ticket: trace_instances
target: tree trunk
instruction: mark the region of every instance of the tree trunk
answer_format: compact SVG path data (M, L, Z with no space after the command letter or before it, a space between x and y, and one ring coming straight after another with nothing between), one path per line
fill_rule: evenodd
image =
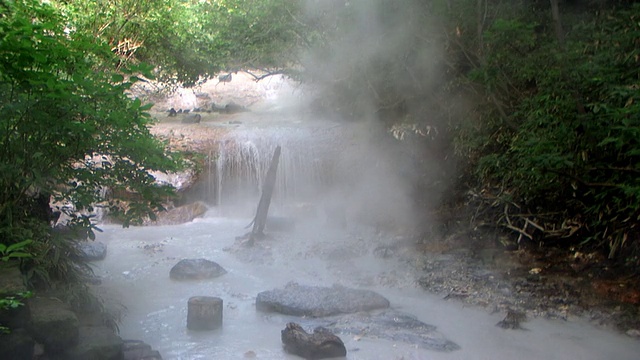
M277 145L263 185L262 194L253 223L253 228L250 237L251 244L257 236L263 235L263 231L266 224L267 217L273 191L275 185L277 169L279 163L279 159L281 151L281 147Z
M223 306L223 300L216 297L196 296L190 298L188 301L187 328L191 330L212 330L222 326Z
M559 9L558 0L550 0L551 4L552 16L554 26L554 30L560 47L564 47L564 34L561 22Z

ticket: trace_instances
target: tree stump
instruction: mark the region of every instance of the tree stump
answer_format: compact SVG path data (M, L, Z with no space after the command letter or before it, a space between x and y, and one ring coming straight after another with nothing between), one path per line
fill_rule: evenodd
M187 328L191 330L212 330L222 326L223 312L223 300L216 297L196 296L189 298L188 303Z

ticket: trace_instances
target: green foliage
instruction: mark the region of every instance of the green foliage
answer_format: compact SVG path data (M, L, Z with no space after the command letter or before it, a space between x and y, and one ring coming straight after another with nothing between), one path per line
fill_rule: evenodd
M31 257L32 255L26 250L27 246L33 242L32 240L25 240L18 243L12 244L8 246L4 244L0 243L0 261L5 262L12 260Z
M478 65L468 73L470 80L483 85L493 103L493 110L486 111L484 121L476 133L466 132L470 152L480 153L477 174L484 183L499 185L513 195L513 200L525 206L533 213L560 213L555 220L558 227L568 218L578 219L583 230L576 239L595 246L608 247L610 258L626 243L637 243L636 228L640 219L640 166L640 5L598 11L591 15L566 13L563 26L569 30L563 47L556 41L551 30L550 21L536 13L521 12L518 16L494 19L483 33L484 46L478 57Z
M111 202L111 209L121 214L126 224L161 209L162 203L172 192L172 188L156 185L149 171L156 170L168 171L179 169L180 159L165 150L164 144L150 134L151 117L145 112L150 107L137 100L128 98L126 93L138 79L137 74L151 76L149 67L142 64L122 68L116 73L112 68L117 59L108 46L98 41L91 34L75 31L67 26L68 21L56 8L35 0L0 1L3 10L0 16L0 149L0 189L0 242L9 248L30 239L33 258L28 260L32 274L44 278L57 272L55 277L65 278L78 270L69 260L73 248L71 240L51 233L49 199L65 204L73 227L90 228L90 218L76 214L93 212L95 204L108 203L104 189L125 188L141 197L134 207L122 208Z
M293 15L298 12L300 0L269 0L257 1L237 0L215 1L147 0L103 1L81 0L68 0L55 2L70 18L70 26L79 32L93 35L98 40L107 42L120 59L119 65L141 61L153 64L160 79L166 82L175 81L189 85L209 78L222 70L230 71L255 67L280 68L294 61L295 48L298 43L295 30L298 26Z

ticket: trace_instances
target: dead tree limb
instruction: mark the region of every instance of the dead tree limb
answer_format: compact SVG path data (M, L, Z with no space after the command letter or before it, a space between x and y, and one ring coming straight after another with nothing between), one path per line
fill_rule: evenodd
M266 224L267 217L273 191L275 185L277 169L279 163L279 159L281 151L281 147L277 146L274 152L271 163L264 181L262 193L255 216L252 222L254 225L249 237L249 244L253 244L256 238L262 236L264 228Z

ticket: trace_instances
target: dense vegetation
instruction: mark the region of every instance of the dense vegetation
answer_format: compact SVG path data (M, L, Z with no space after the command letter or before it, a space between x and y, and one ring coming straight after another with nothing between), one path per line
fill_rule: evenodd
M593 248L637 265L639 241L636 228L640 218L640 7L632 1L371 0L216 0L77 1L0 0L0 182L0 242L4 264L21 259L23 272L32 283L49 284L56 279L78 278L81 269L71 261L73 241L53 231L49 200L58 202L71 220L70 226L92 230L89 214L96 205L108 207L128 223L159 210L171 189L156 185L149 170L178 170L181 160L150 135L149 106L127 96L132 84L156 77L165 82L193 85L226 70L258 69L287 74L318 88L317 109L350 118L372 118L387 125L396 137L419 145L420 151L409 152L413 166L424 171L415 177L417 192L443 191L434 184L450 184L454 173L444 164L454 162L463 174L457 186L474 201L482 220L513 232L518 241ZM126 209L105 195L105 188L117 193L135 192L142 199Z
M602 250L610 257L637 262L638 241L637 225L640 218L639 145L640 105L640 6L628 1L515 1L469 0L429 1L411 0L400 2L377 0L367 1L333 2L333 12L324 26L337 31L321 33L318 71L310 71L327 90L322 98L325 106L360 116L366 114L386 122L402 135L408 131L420 134L433 159L451 162L454 153L464 174L459 189L469 194L479 223L492 224L512 232L519 243L588 247ZM454 173L445 173L430 182L449 182ZM432 163L424 164L427 172L437 168Z
M171 189L156 184L149 170L177 170L180 165L180 158L167 152L163 144L151 136L148 128L152 121L145 111L150 107L127 97L125 93L138 79L134 74L150 73L145 66L115 68L117 59L108 46L94 39L91 34L69 30L66 18L54 8L39 1L20 1L0 1L0 148L0 188L0 248L3 256L1 265L10 265L18 260L29 284L36 286L54 285L58 280L76 280L84 277L86 269L73 261L74 248L72 238L93 236L91 214L96 206L107 207L121 218L125 224L158 211ZM140 200L124 208L113 198L107 198L105 189L123 189L138 194ZM49 202L57 203L61 214L68 218L68 229L78 232L74 235L67 231L53 231L55 216Z

